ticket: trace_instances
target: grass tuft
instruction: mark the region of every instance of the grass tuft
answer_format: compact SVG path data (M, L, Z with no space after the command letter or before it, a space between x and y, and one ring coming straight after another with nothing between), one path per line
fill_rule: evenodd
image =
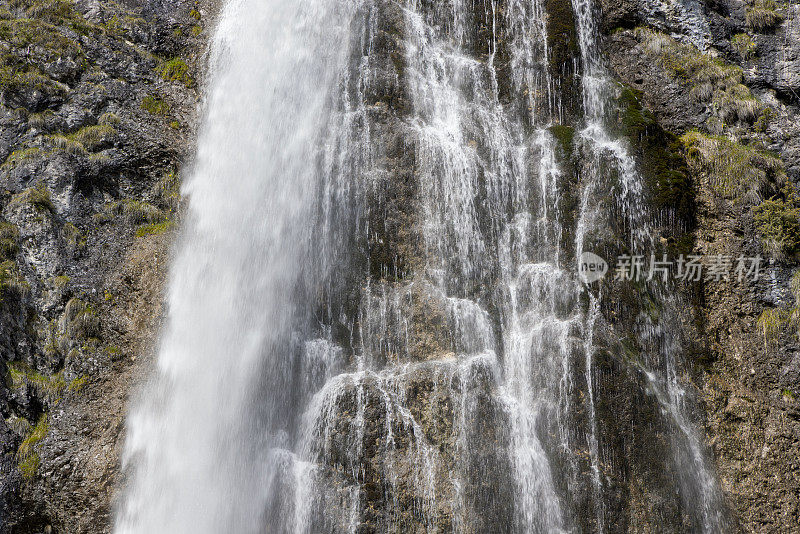
M99 117L98 122L101 125L115 126L120 123L120 119L115 113L111 112L106 112Z
M23 162L36 158L41 153L41 149L37 147L32 147L30 148L16 150L10 154L2 165L3 169L14 167Z
M111 202L107 205L102 213L95 215L96 219L102 222L106 222L118 217L124 217L130 224L160 223L165 221L168 217L166 213L157 207L147 202L129 199L121 199L123 200Z
M706 174L712 189L718 195L739 204L746 202L757 205L765 195L773 192L787 181L781 160L768 152L734 142L724 137L707 135L696 131L691 131L683 135L681 139L687 151L687 161L692 169Z
M0 222L0 261L11 259L19 252L19 232L15 225L5 222Z
M754 31L763 32L772 29L778 25L784 20L784 16L777 11L778 6L774 0L756 0L747 7L746 16L746 25Z
M17 453L18 466L23 476L27 480L32 480L35 476L41 464L41 460L37 450L38 445L46 437L49 430L49 422L47 414L42 414L33 428L19 446Z
M76 340L88 340L100 333L100 320L98 315L91 304L83 301L77 298L72 298L68 302L65 308L61 326L66 335L70 338Z
M109 124L99 124L81 128L75 132L66 136L67 139L78 144L86 150L92 152L112 142L116 132L115 128Z
M784 189L783 194L766 200L754 209L754 222L765 249L774 257L781 258L800 252L800 212L798 196L788 184Z
M735 35L731 39L731 45L737 52L742 59L747 60L752 59L755 55L757 47L751 36L745 33L740 33Z
M44 183L45 182L41 182L35 186L30 187L15 195L11 199L10 204L15 204L30 205L38 211L51 213L55 211L49 192Z
M194 80L189 72L189 67L183 59L179 58L174 58L163 63L158 69L161 76L165 81L175 82L179 82L188 87L194 86Z

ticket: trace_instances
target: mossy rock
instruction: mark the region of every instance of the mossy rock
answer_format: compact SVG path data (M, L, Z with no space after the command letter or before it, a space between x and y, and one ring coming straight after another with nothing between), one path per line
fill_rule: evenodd
M685 251L691 248L691 232L695 225L696 187L690 175L681 140L674 134L662 128L653 114L642 106L640 93L628 87L623 87L617 100L618 108L616 127L618 131L629 139L633 155L637 160L645 180L646 192L657 216L668 215L679 221L679 229L664 229L672 232L671 242Z
M575 129L570 126L558 124L550 126L549 131L557 140L566 157L571 157L574 147Z

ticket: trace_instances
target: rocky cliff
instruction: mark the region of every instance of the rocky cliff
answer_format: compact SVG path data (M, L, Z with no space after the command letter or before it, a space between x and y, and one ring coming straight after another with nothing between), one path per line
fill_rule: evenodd
M165 268L180 201L180 173L190 149L199 103L198 93L210 13L204 5L192 2L136 2L16 0L0 4L0 193L0 365L4 379L0 395L2 458L0 481L0 532L107 532L113 490L115 486L125 402L139 374L135 369L152 348L160 316Z
M0 412L0 532L108 532L118 475L126 401L145 375L160 323L166 267L180 209L179 178L189 165L203 71L203 48L214 15L210 6L187 1L91 2L17 0L0 4L0 181ZM658 241L671 253L764 257L764 271L758 283L733 278L680 284L675 288L686 382L720 480L732 530L748 532L800 532L800 403L800 275L795 276L800 248L800 139L797 135L800 82L800 7L780 0L599 0L595 6L602 59L618 81L614 129L626 139L644 179ZM438 502L430 528L481 532L513 530L514 512L507 479L510 436L487 422L507 415L493 397L491 367L479 361L453 367L454 353L482 344L476 324L448 325L448 304L419 277L427 254L420 215L437 192L419 180L425 145L408 132L413 101L405 36L413 31L397 2L374 2L368 44L372 74L363 84L364 116L380 146L373 163L379 176L365 218L372 231L367 243L344 243L360 249L355 271L365 269L371 286L393 290L395 310L344 273L330 291L344 309L359 301L367 317L349 311L371 353L383 361L410 365L401 379L375 375L356 389L345 383L336 393L327 430L331 438L317 450L331 487L348 488L359 468L364 532L386 530L389 523L408 529L418 523L416 509L427 505L412 471L431 450L442 458L436 481L447 488L456 467L468 472L466 530L446 502ZM592 445L587 435L574 435L575 450L555 452L572 494L576 531L593 531L601 520L609 532L676 532L700 528L670 492L679 475L663 455L669 436L639 363L645 342L616 336L627 330L633 339L637 314L665 314L658 302L645 311L624 286L610 283L597 331L597 437L602 445L603 513L591 509ZM570 190L586 161L573 137L581 106L575 14L569 0L547 0L548 74L559 96L557 108L545 110L540 95L528 96L513 77L511 29L498 22L514 2L475 2L468 25L469 56L481 63L495 57L499 99L505 106L552 114L558 158L568 171L558 188L563 243L574 240L576 203ZM352 415L365 405L364 464L352 466ZM457 422L465 413L484 423L472 429L470 455L456 458L462 438ZM343 347L353 342L353 326L319 312ZM480 301L496 282L494 272L463 291ZM383 403L389 389L410 405L409 413L392 413ZM542 294L535 297L557 303L556 315L576 304L566 295ZM573 393L576 406L583 406L588 384L577 382ZM384 470L388 458L398 466L390 489ZM582 408L570 416L584 426L591 416ZM399 442L385 448L385 432L392 427ZM390 517L388 500L405 512ZM392 324L391 317L410 317L405 325ZM489 234L492 213L481 213ZM419 449L417 432L432 448ZM474 145L478 155L492 147ZM422 13L436 8L422 1ZM612 243L602 252L620 252ZM324 502L342 502L336 493Z

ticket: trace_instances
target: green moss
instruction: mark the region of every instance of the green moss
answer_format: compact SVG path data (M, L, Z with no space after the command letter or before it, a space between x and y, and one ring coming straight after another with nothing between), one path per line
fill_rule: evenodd
M569 157L573 152L575 131L573 127L559 124L551 126L549 130L559 143L564 152L565 155Z
M764 194L776 190L776 186L787 182L782 161L769 152L734 142L724 137L706 135L696 131L690 131L681 138L687 150L687 158L691 169L706 175L712 192L720 197L733 201L735 205L755 205L760 203Z
M661 127L652 113L643 107L640 101L641 95L631 88L623 87L617 100L619 112L616 126L630 141L633 155L636 157L645 178L646 189L653 205L660 214L669 213L682 223L680 231L672 237L683 246L689 244L685 242L695 222L695 188L683 152L683 146L679 138Z
M146 95L143 99L140 105L142 109L152 114L165 116L169 114L169 105L163 100L153 95Z
M112 345L105 347L104 351L112 360L117 359L122 355L122 350L116 346Z
M574 13L570 2L562 0L546 0L547 23L548 57L552 67L557 71L562 69L564 65L577 57L580 51L577 36Z
M41 182L35 186L30 187L12 197L10 203L15 204L30 205L38 211L51 213L55 211L49 192L44 183Z
M19 446L17 453L18 466L23 476L26 480L30 480L34 478L41 464L41 460L37 449L41 441L46 437L49 430L49 422L47 414L42 414L35 425Z
M89 377L84 375L70 381L69 385L66 387L69 392L75 393L79 392L84 389L88 383Z
M665 70L690 90L691 95L699 101L709 104L716 117L726 122L738 120L749 122L755 119L763 107L743 83L743 72L740 67L728 64L722 60L703 53L692 45L680 43L667 35L645 28L638 28L635 33L644 44L647 53L657 58Z
M734 35L731 39L731 45L737 52L742 59L748 60L754 58L757 47L751 36L745 33L741 33Z
M35 476L41 464L41 460L38 453L34 453L18 461L18 466L24 479L27 480L32 480Z
M567 0L545 0L543 7L547 14L546 21L548 71L557 91L565 117L573 117L579 113L580 97L580 79L577 75L576 68L580 54L580 50L575 18L572 4ZM536 91L532 86L527 90ZM509 50L508 55L514 55Z
M69 277L65 275L60 275L53 278L52 283L54 287L58 289L62 289L68 285L70 281Z
M203 30L201 26L199 25L193 25L190 31L192 35L196 37L200 35L201 34Z
M189 12L189 16L194 19L198 21L200 21L202 17L200 13L200 12L195 9L193 9Z
M136 237L142 237L150 235L160 235L172 229L176 224L172 221L166 221L159 223L153 223L141 226L137 229L135 233Z
M179 82L188 87L194 86L194 80L189 72L189 67L183 59L179 58L174 58L163 63L158 70L162 78L166 81L175 82Z

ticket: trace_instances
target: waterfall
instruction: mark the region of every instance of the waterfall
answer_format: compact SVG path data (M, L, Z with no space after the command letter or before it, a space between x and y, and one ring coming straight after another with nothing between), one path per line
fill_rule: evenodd
M291 357L292 336L312 283L317 276L310 246L315 211L310 200L315 193L317 147L332 91L347 58L339 43L348 39L352 8L338 1L263 2L256 0L227 1L212 46L213 55L206 117L198 139L196 169L184 188L191 201L169 280L167 323L158 356L156 376L131 411L123 462L133 466L130 484L117 518L116 533L174 533L262 532L261 520L271 492L269 481L276 461L266 453L285 440L283 429L293 414L294 364ZM275 391L260 407L253 402L265 388Z
M662 289L665 321L638 320L635 332L620 332L603 317L604 291L580 282L576 267L581 254L619 227L615 240L629 247L653 247L640 175L625 143L606 126L617 88L603 67L595 33L593 5L587 0L566 1L575 51L554 50L552 1L299 0L295 2L229 0L214 37L206 109L193 172L185 187L189 207L171 271L167 320L153 378L131 409L123 461L129 475L117 515L116 533L518 532L604 532L626 518L613 504L614 439L603 425L603 381L596 376L597 337L605 337L604 354L627 333L654 349L633 366L637 374L628 387L654 398L675 435L671 447L679 475L677 509L707 533L722 530L722 502L680 378L679 345L672 292Z

